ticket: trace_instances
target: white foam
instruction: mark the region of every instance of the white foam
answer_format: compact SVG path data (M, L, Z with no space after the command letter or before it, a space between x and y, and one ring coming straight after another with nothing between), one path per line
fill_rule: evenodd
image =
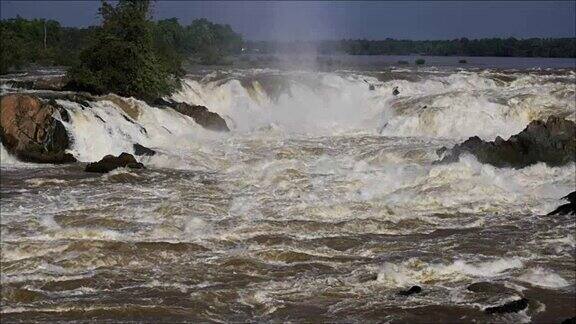
M433 283L440 281L458 281L470 278L486 278L495 277L503 274L509 270L520 268L523 266L523 262L518 258L501 258L490 261L480 262L473 262L462 260L457 260L450 264L438 263L426 263L416 259L411 259L405 262L399 264L389 263L385 263L382 267L378 275L378 282L387 286L398 287L403 287L411 285Z
M539 267L529 269L523 274L517 278L521 281L529 283L535 286L550 288L561 288L570 285L570 283L559 275L550 270Z

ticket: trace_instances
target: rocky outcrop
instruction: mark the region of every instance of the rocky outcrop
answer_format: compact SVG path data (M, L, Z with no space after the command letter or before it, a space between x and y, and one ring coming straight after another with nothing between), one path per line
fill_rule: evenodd
M45 163L66 163L77 161L71 154L65 152L70 146L71 142L64 126L55 116L60 115L63 121L67 121L69 117L65 109L58 106L55 101L44 101L34 96L22 94L9 94L1 98L0 109L0 138L6 149L20 160L28 162Z
M169 101L162 99L158 99L152 103L155 105L166 106L171 108L184 115L191 117L196 123L200 125L204 128L215 131L226 132L230 131L225 120L221 116L216 113L209 111L206 107L197 105L191 105L184 103Z
M562 198L562 199L567 200L570 202L569 203L561 205L556 209L548 214L549 215L576 215L576 191L575 191Z
M86 166L85 171L87 172L102 173L106 173L118 168L123 167L134 169L140 169L144 168L143 164L138 162L133 155L126 153L121 153L118 157L111 155L107 155L100 160L101 161L91 163Z
M468 153L473 154L480 162L491 164L497 167L505 167L522 168L542 161L550 166L559 166L576 160L576 126L574 122L551 115L546 122L540 121L533 121L520 133L512 136L507 140L498 137L492 142L486 142L475 136L470 138L464 142L453 147L444 157L441 162L456 162L461 154ZM439 155L442 149L438 151Z
M202 106L194 105L190 105L183 103L177 103L173 109L177 111L182 114L186 115L193 118L196 123L207 129L215 131L221 131L228 132L229 130L225 120L217 114L209 111L206 107Z
M152 156L156 154L156 151L144 146L137 143L132 145L134 146L133 147L135 152L134 154L137 156Z
M529 304L529 303L528 299L524 298L517 300L501 305L502 306L489 307L485 309L485 313L492 314L500 314L518 312L527 308Z

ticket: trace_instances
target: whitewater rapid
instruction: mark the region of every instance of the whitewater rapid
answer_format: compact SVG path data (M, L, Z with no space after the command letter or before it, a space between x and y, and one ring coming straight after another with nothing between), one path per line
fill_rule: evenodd
M555 320L571 314L565 306L575 299L574 253L576 248L573 217L543 217L561 203L560 198L575 189L575 163L553 168L541 163L521 169L495 168L464 154L456 163L437 164L437 150L477 135L486 140L518 134L530 121L554 115L576 119L576 73L572 70L520 70L516 71L428 68L417 70L391 69L379 72L336 71L331 73L272 70L224 70L187 76L182 89L170 99L203 106L225 118L232 132L218 133L203 129L190 118L168 108L154 107L136 99L109 96L85 103L57 100L71 118L63 122L72 140L70 152L81 162L96 161L108 154L134 153L133 143L155 149L156 155L136 157L148 167L143 171L119 169L102 176L83 173L81 165L43 166L19 162L1 147L2 195L2 283L8 293L2 300L2 315L12 319L45 320L75 319L87 314L97 319L150 319L180 321L339 321L423 321L434 313L437 320L464 319L493 322L482 310L525 295L533 301L528 311L495 318L499 321L518 322ZM474 295L465 287L480 280L505 285L509 292L492 296ZM398 298L398 289L421 285L425 293L409 298Z

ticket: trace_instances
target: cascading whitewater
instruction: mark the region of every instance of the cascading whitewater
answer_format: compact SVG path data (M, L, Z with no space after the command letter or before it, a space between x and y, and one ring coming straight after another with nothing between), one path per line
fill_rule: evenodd
M173 95L173 100L203 105L224 117L234 132L241 133L274 129L285 134L304 134L319 136L359 132L369 134L389 136L409 136L452 139L458 141L474 135L492 141L497 135L506 138L522 130L533 119L544 119L553 113L575 119L575 89L576 75L572 72L556 75L537 73L515 73L513 81L503 82L500 73L461 71L445 74L432 69L420 72L418 80L394 79L394 71L385 77L377 73L366 75L350 73L283 72L271 70L232 71L207 76L200 80L184 79L183 90ZM127 114L113 102L104 100L91 103L87 110L75 103L64 101L59 102L72 115L72 121L66 125L75 142L72 152L81 162L100 159L103 155L131 151L133 142L165 151L185 151L197 146L211 133L202 130L189 118L167 110L155 108L135 99L126 99L138 112L137 116L123 118ZM280 87L277 94L267 93L263 82L278 82ZM397 97L392 95L393 87L399 87L401 93Z
M155 150L157 155L136 157L148 167L144 170L117 169L103 176L84 172L81 164L55 166L20 163L2 149L1 226L2 282L3 294L1 316L9 321L52 321L66 320L139 321L144 313L148 320L184 322L313 321L410 321L412 314L423 320L446 313L477 322L558 322L569 315L574 289L574 218L541 216L560 205L559 198L574 190L574 163L555 168L540 163L520 169L496 168L465 154L451 164L437 164L436 150L477 134L486 139L514 134L532 120L558 115L574 119L574 73L565 71L449 71L424 69L370 73L340 72L336 73L284 72L271 70L221 71L197 79L187 78L181 92L174 94L173 100L202 105L224 117L232 131L224 134L205 130L190 118L171 109L152 107L136 99L105 96L84 104L58 99L70 118L63 122L72 140L71 152L82 162L96 161L106 154L132 153L135 142ZM521 297L531 300L528 310L499 317L488 317L483 310ZM493 295L472 292L466 288L475 283L505 287ZM397 294L413 285L422 286L422 293L406 297ZM394 86L399 86L399 96L391 94Z

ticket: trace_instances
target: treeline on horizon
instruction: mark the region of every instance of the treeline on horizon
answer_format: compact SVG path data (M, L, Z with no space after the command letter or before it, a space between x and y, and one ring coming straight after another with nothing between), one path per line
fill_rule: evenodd
M245 47L252 53L270 54L281 53L294 53L310 51L314 51L320 54L378 55L410 55L414 54L430 56L485 56L508 57L538 57L561 58L576 58L576 38L534 38L524 39L508 38L504 39L500 38L472 39L462 38L453 40L428 40L422 41L389 39L381 40L361 40L309 41L280 42L274 41L251 41L245 42Z
M82 50L86 48L98 35L102 30L102 26L93 26L86 28L64 27L57 21L41 19L26 19L19 17L0 20L0 75L23 68L33 64L44 66L73 66L79 63ZM225 64L227 56L240 53L243 42L241 35L233 31L230 26L213 23L205 19L195 19L190 25L182 26L176 18L155 21L149 21L153 47L157 57L161 58L167 66L177 61L170 69L174 70L180 68L180 61L187 60L193 63L208 64Z

